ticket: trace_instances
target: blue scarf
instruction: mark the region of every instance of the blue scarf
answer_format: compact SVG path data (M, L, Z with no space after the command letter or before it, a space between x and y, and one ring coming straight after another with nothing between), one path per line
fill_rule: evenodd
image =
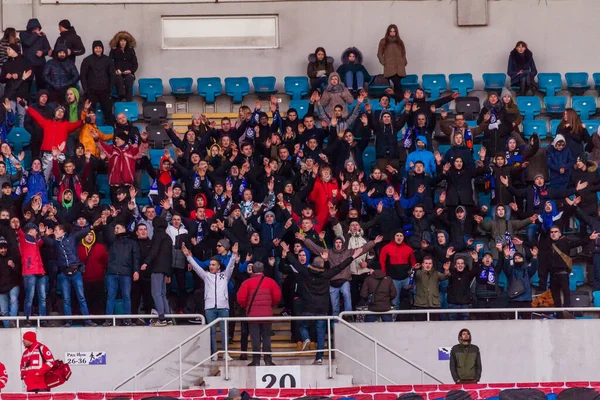
M198 224L198 229L196 237L197 243L199 243L204 240L205 234L203 230L203 221L199 221Z
M411 128L407 128L405 131L402 142L405 149L409 149L411 147L412 143L413 129Z
M496 278L495 271L493 265L491 265L488 267L484 266L479 276L479 279L486 280L488 285L496 285Z
M512 238L510 232L506 231L505 234L504 243L509 246L510 252L510 257L513 258L516 251L516 249L514 243L512 242Z
M534 206L539 206L541 203L541 192L546 190L546 186L539 187L535 185L533 187L534 191L533 196L534 194Z

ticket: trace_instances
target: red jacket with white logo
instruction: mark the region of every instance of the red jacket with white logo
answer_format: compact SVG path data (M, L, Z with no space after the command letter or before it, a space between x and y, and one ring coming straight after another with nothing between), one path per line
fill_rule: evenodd
M5 389L8 379L8 374L5 366L0 362L0 392L4 387Z
M41 390L46 390L49 388L46 385L44 377L47 372L52 368L55 361L51 352L44 344L37 342L24 350L21 361L21 378L24 382L28 391Z

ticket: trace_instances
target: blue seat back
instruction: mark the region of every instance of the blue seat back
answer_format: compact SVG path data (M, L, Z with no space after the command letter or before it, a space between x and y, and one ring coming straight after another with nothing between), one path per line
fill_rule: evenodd
M600 90L600 73L593 73L592 76L596 90Z
M197 86L199 95L205 97L205 104L214 104L216 96L219 96L222 92L222 85L220 77L209 77L207 78L197 78Z
M137 121L139 114L138 106L136 102L116 102L114 105L114 110L115 116L123 112L127 117L129 121Z
M233 98L233 103L236 104L242 103L243 97L249 94L249 81L247 77L230 77L225 79L225 93Z
M501 272L498 278L498 287L505 289L509 288L508 287L508 280L506 275L503 270Z
M369 146L367 147L366 147L363 153L363 162L364 172L366 176L370 175L372 169L375 164L376 160L376 156L375 147L373 146Z
M102 195L104 196L108 196L110 191L110 188L108 182L108 175L104 174L98 174L96 178L96 183L98 188L98 192Z
M410 90L412 94L419 86L418 79L418 75L414 74L410 74L405 77L401 79L401 82L403 90Z
M589 119L590 116L596 113L596 101L595 97L591 96L573 96L571 99L572 104L572 108L580 115L581 119Z
M504 73L483 73L482 76L484 84L484 90L492 90L501 91L505 87L506 83L506 79L507 75Z
M22 127L13 127L10 131L7 136L7 141L13 149L14 153L18 153L24 150L24 148L30 145L31 137L30 133Z
M303 76L289 76L284 78L284 89L285 93L291 96L291 100L300 100L303 96L308 95L309 91L309 82L307 77Z
M598 128L600 127L600 120L585 120L581 121L586 125L587 130L591 137L594 133L598 132Z
M474 90L474 83L473 78L471 73L462 73L458 74L449 74L449 83L450 89L454 92L459 92L462 97L466 97L470 91Z
M114 134L114 128L113 126L101 125L97 125L99 130L103 133L106 134Z
M429 99L432 100L438 99L440 96L447 88L446 76L443 74L423 74L422 77L422 85L425 92L429 94Z
M544 101L546 109L546 113L559 114L564 113L566 107L567 101L567 96L545 96Z
M554 119L550 121L551 131L552 137L555 137L557 132L557 129L560 124L562 120L558 119Z
M562 86L562 77L560 73L540 73L537 75L538 79L538 87L540 91L544 92L548 95L554 95L561 90Z
M173 78L169 79L169 84L171 88L172 95L177 96L188 96L192 94L193 83L193 79L190 77L186 77L182 78Z
M163 96L163 83L161 78L141 78L138 82L138 88L140 96L144 98L149 102L155 102L157 98Z
M375 80L375 76L372 76L370 81L369 83L368 92L371 97L375 97L378 98L382 96L385 92L385 91L391 87L391 86L388 79L388 83L384 85L376 85L374 84Z
M297 112L299 120L300 119L304 118L308 110L309 104L309 100L291 100L289 104L289 108L294 108Z
M268 94L272 94L276 93L275 87L276 83L276 78L273 76L264 76L260 77L253 77L252 82L254 89L254 93Z
M155 169L159 169L160 167L160 161L164 154L164 149L150 149L149 151L150 161L152 165ZM174 151L172 148L168 150L170 152L172 157L175 157Z
M535 133L542 139L546 137L548 132L547 123L545 120L523 120L523 133L525 138L528 139Z
M517 105L522 115L527 119L533 119L537 115L541 114L541 102L538 96L521 96L517 98Z
M571 274L573 274L575 281L577 286L581 286L585 283L585 279L584 266L582 265L573 265L572 268Z
M105 117L100 103L98 101L95 112L96 116L96 125L104 125L105 121Z
M569 72L565 74L565 79L567 83L567 87L570 89L586 89L590 87L589 82L589 74L586 72Z
M594 307L600 307L600 291L595 291L592 293L593 299L593 303Z
M439 146L438 144L437 150L441 155L445 155L446 152L450 149L451 145L447 144L440 144Z

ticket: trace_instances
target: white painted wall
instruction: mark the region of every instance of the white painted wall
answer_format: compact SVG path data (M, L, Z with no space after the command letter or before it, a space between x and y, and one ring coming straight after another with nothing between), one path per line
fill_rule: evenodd
M341 51L350 46L356 46L364 53L366 68L375 74L382 70L376 59L377 44L389 23L396 23L407 48L409 73L442 73L472 72L477 81L483 72L505 71L509 52L518 40L525 40L533 51L539 71L582 71L595 72L600 69L600 58L593 44L600 33L600 26L593 16L600 14L600 0L547 0L489 1L489 26L466 28L456 26L456 3L449 0L429 1L282 1L186 4L105 4L75 5L71 4L43 5L34 0L32 6L23 6L28 0L4 0L4 26L25 21L32 15L39 18L52 43L58 34L56 26L60 19L68 18L82 36L89 53L92 40L102 39L106 46L114 33L124 28L129 31L139 40L138 55L141 67L138 76L167 78L181 76L245 76L276 75L281 86L284 75L305 75L307 54L322 45L338 64ZM161 50L160 15L217 15L222 14L279 14L281 48L270 50Z

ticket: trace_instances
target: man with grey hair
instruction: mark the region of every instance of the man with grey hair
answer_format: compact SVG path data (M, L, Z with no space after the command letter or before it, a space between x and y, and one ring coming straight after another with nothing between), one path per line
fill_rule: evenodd
M264 275L264 264L257 260L252 266L253 274L250 278L243 282L237 294L237 300L241 307L245 309L247 317L271 317L273 314L272 308L278 304L281 299L281 291L278 285L273 279L269 278ZM260 365L260 354L255 354L261 351L261 340L262 342L262 352L267 353L271 353L271 340L272 322L252 322L248 324L251 339L253 356L252 362L247 366L256 366ZM264 354L264 360L266 365L270 366L274 365L271 354Z

